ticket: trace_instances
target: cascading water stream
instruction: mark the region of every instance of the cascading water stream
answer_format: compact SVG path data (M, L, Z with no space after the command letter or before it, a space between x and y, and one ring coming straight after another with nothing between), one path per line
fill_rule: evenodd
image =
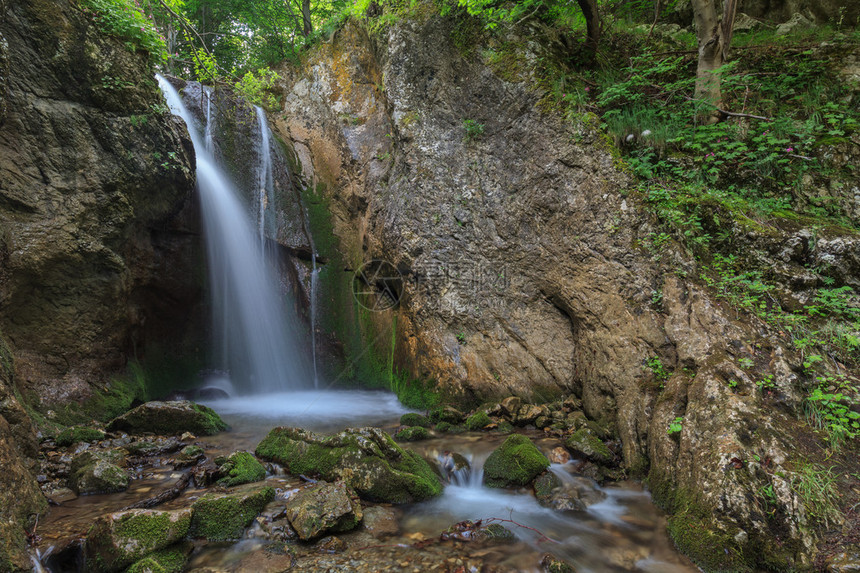
M200 134L193 118L175 88L159 75L158 80L172 111L186 122L197 157L197 177L203 215L213 306L213 320L217 338L223 338L221 354L234 385L245 393L276 392L309 387L310 375L295 334L290 325L271 265L264 255L259 238L243 205L228 178L220 171Z

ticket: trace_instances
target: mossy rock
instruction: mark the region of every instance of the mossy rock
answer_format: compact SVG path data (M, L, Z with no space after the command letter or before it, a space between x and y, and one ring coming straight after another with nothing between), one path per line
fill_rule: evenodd
M497 542L508 541L512 541L516 538L512 531L501 525L496 523L491 523L479 530L476 534L476 539L483 541L493 541Z
M287 518L293 528L302 540L309 540L320 536L325 533L337 533L353 530L361 521L363 516L361 504L355 492L343 482L332 484L322 483L301 491L291 498L286 507Z
M455 408L447 405L446 407L438 408L429 413L429 419L433 422L438 424L443 422L454 425L460 424L464 421L465 415Z
M401 425L410 427L415 426L426 428L431 427L432 423L428 417L415 413L408 413L401 416L400 423Z
M125 491L130 486L130 478L125 470L118 464L123 464L127 452L123 450L112 450L100 452L84 452L73 459L70 468L69 487L79 495L115 493Z
M514 427L510 422L506 421L501 421L496 429L497 432L504 434L509 434L514 431Z
M154 552L163 549L184 538L188 533L192 519L192 509L168 511L137 509L100 516L88 531L84 548L86 563L85 570L98 573L118 571Z
M194 546L189 542L185 542L151 553L142 559L134 563L125 570L125 573L180 573L184 570L190 553Z
M57 446L64 447L81 442L91 442L101 440L105 438L105 434L101 431L93 428L81 427L71 427L65 429L57 435L55 442Z
M231 453L228 457L216 459L215 462L219 467L219 472L226 475L217 481L218 484L226 487L232 486L260 481L264 479L266 475L266 469L252 454L242 451Z
M578 430L565 440L565 445L573 454L594 462L600 464L607 465L613 463L614 457L606 445L589 428L585 427Z
M389 435L377 428L351 428L330 436L321 436L299 428L280 427L272 430L266 438L258 445L255 452L258 457L280 463L293 475L317 476L331 482L343 480L363 498L372 501L395 503L408 503L424 500L442 494L442 485L440 479L429 463L413 451L401 448Z
M187 432L199 435L212 435L229 428L219 415L210 408L185 400L180 401L154 401L143 404L111 421L106 428L110 431L123 431L133 434L149 433L158 434L178 435Z
M487 458L484 468L484 482L490 487L508 487L523 486L529 483L550 465L549 461L526 436L515 434L510 436Z
M395 435L395 439L401 441L416 441L428 439L432 436L425 427L417 426L405 428L398 431Z
M710 573L739 573L752 571L745 561L732 534L719 532L710 527L700 518L688 514L674 515L668 519L667 528L669 534L680 551L686 555L702 569Z
M483 411L479 411L468 417L465 423L465 425L468 430L475 431L481 430L490 424L492 421L487 413Z
M247 487L239 491L227 494L208 493L196 501L192 507L194 511L190 531L191 537L205 538L211 541L223 541L241 539L245 529L270 501L274 499L275 492L272 487L252 488Z
M436 427L436 431L443 433L458 434L462 433L466 431L465 427L461 425L453 425L447 422L439 422Z

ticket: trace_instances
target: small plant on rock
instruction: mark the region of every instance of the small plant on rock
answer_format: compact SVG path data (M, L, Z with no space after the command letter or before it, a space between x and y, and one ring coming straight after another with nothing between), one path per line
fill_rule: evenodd
M684 418L680 416L671 421L667 430L667 434L671 435L680 433L682 431Z
M462 123L465 131L464 142L471 142L476 140L484 134L485 125L477 122L476 120L467 119Z

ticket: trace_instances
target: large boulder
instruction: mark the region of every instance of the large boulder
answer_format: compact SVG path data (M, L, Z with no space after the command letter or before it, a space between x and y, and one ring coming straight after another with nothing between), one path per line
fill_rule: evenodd
M363 498L373 501L396 503L406 503L424 500L439 495L443 488L438 476L427 462L413 451L401 448L388 434L376 428L351 428L331 436L321 436L299 428L280 427L272 430L256 449L256 456L282 464L293 475L313 475L329 481L343 480Z
M187 432L199 435L211 435L229 428L216 412L210 408L185 400L180 401L154 401L145 403L111 421L108 425L108 431L123 431L135 434L148 433L177 435Z
M226 494L208 493L195 502L192 507L194 511L190 533L194 537L205 538L211 541L220 541L240 539L245 529L270 501L274 500L275 490L270 487L246 487L238 491Z
M151 553L167 547L184 538L188 533L192 518L192 509L165 511L134 509L98 517L87 533L84 551L86 562L86 570L98 573L118 571L123 569Z
M526 436L515 434L509 436L486 460L484 468L484 482L491 487L503 487L522 486L529 483L550 465L549 461Z
M354 491L342 482L333 484L321 483L301 491L292 497L286 507L287 517L293 528L302 540L309 540L327 532L336 533L352 530L359 524L363 516L361 505Z
M124 491L129 487L130 478L123 466L126 452L120 449L96 452L86 451L74 458L71 463L69 485L78 495L113 493Z

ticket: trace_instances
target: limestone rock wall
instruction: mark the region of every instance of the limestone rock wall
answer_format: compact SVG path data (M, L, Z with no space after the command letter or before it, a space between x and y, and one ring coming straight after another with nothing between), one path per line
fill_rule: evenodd
M673 513L679 531L709 531L689 542L675 536L684 551L717 558L707 568L743 571L745 561L784 568L809 566L816 537L789 482L807 430L797 424L799 400L795 390L800 362L760 325L725 308L692 279L697 275L694 261L673 244L656 256L641 245L654 228L632 192L634 183L616 167L611 148L585 116L577 124L540 111L539 95L529 89L529 65L538 55L527 50L519 81L474 50L464 55L452 37L452 22L431 15L395 24L373 37L359 25L349 25L309 55L302 71L284 70L285 111L278 130L295 145L310 198L330 212L330 230L347 270L376 259L389 261L403 277L399 307L383 312L363 311L344 295L327 301L340 319L351 315L364 328L364 345L391 357L395 368L434 383L440 395L474 403L511 394L545 400L569 392L581 396L588 416L613 426L622 440L625 464L634 473L648 472L656 500ZM738 359L753 360L757 370L775 373L776 389L766 398L755 389L755 372L738 368ZM768 519L749 493L771 484L782 511ZM661 386L647 362L658 358L672 375ZM682 435L670 436L666 428L675 417L685 418ZM754 459L770 459L767 467L732 461ZM469 121L483 125L482 133L468 132Z
M190 280L197 255L193 205L190 200L193 187L193 152L184 127L168 113L144 53L131 53L120 40L103 36L76 4L65 0L6 0L0 3L0 337L0 467L0 572L31 569L23 532L45 506L31 470L36 451L36 433L20 398L43 412L77 404L108 386L113 378L124 373L129 356L143 357L152 339L185 340L193 305L200 299L200 284Z

